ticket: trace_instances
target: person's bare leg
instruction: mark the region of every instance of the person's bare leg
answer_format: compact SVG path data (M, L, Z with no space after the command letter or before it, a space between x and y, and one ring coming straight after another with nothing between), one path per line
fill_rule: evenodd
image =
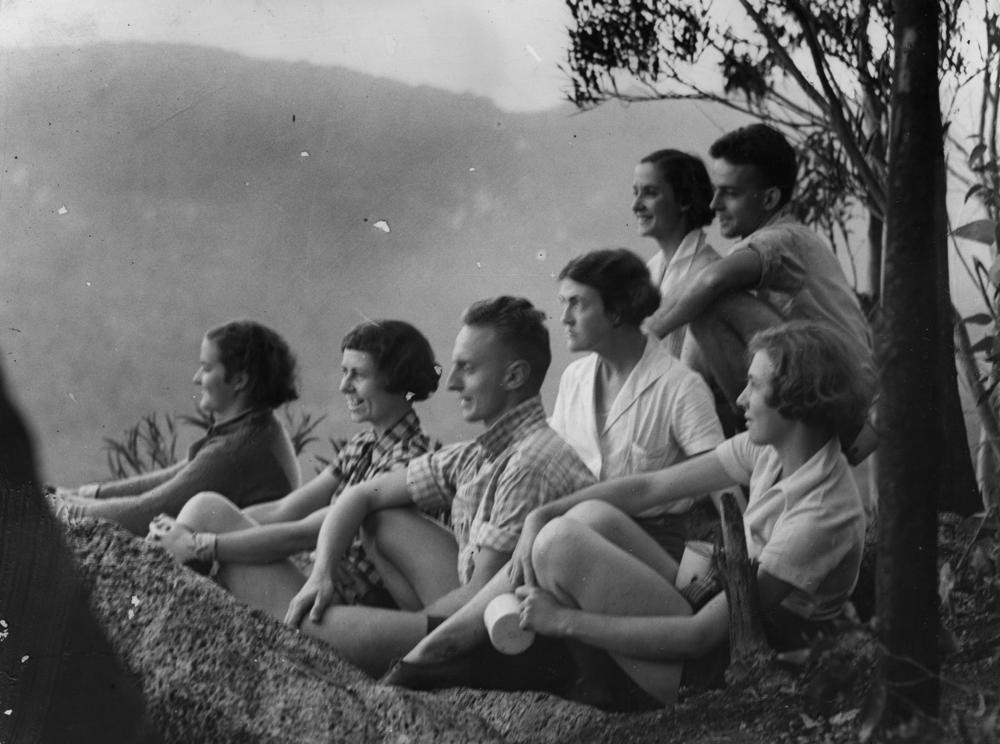
M564 516L582 523L595 531L600 535L650 567L672 584L675 582L678 566L677 562L644 530L628 515L619 509L605 502L596 500L581 503L569 510Z
M221 562L214 579L235 597L246 604L263 611L278 620L283 620L289 603L304 583L305 577L289 559L264 564L234 563ZM176 518L178 523L195 531L222 533L237 531L257 527L258 523L220 494L212 492L203 492L190 499Z
M501 594L514 591L508 579L509 562L497 572L492 578L471 600L413 647L402 660L416 664L426 664L452 658L472 650L481 643L488 642L488 634L483 621L483 614L486 607L492 599Z
M482 618L487 605L494 597L514 590L507 578L509 564L500 570L473 599L420 642L403 660L411 663L425 664L452 658L471 650L489 639ZM626 514L604 502L594 501L580 504L569 511L565 516L587 524L623 549L628 550L671 583L676 576L677 564L659 545Z
M385 509L372 513L366 518L362 532L362 541L366 554L375 566L386 588L400 608L416 612L459 586L457 568L458 546L451 531L414 509Z
M375 559L383 578L388 575L403 598L419 603L419 609L459 586L457 574L457 546L451 533L412 509L387 509L369 515L364 524L366 552ZM420 611L387 610L367 607L336 606L328 608L319 624L305 619L300 627L304 633L330 644L347 660L373 675L383 674L391 663L413 648L426 635L427 617ZM285 608L300 586L300 582L284 601ZM395 588L387 583L390 593Z
M532 557L539 585L557 597L562 604L596 614L623 616L686 616L691 614L690 606L671 583L650 566L630 554L627 547L615 545L591 528L575 520L562 518L551 521L540 533L535 541ZM682 663L646 660L612 653L612 658L645 691L665 704L675 701L681 678Z
M314 623L307 617L299 627L302 632L329 644L346 660L374 676L381 676L394 660L398 659L415 646L426 634L426 618L422 613L358 606L335 606L327 609L320 623Z
M211 492L202 492L194 496L186 503L177 516L176 521L193 531L219 533L242 530L257 526L257 522L249 517L233 503L219 493Z

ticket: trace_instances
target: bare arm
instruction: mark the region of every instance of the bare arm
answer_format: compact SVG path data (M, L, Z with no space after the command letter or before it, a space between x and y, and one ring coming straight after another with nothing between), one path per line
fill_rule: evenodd
M304 519L314 512L328 506L333 495L337 493L343 479L325 469L310 481L278 500L253 505L243 510L246 515L262 525L283 522L290 522Z
M660 308L644 322L644 327L658 338L662 338L701 316L709 306L725 293L738 290L751 289L759 283L762 269L759 256L751 250L739 250L734 253L710 264L692 278L683 291L674 298L665 298Z
M330 507L323 507L300 519L293 521L284 521L232 532L218 534L216 538L216 559L220 562L233 562L255 564L271 563L302 551L309 550L316 546L319 533Z
M510 554L483 547L476 553L473 574L468 583L452 591L436 600L426 607L423 612L428 615L441 616L451 616L465 605L485 587L510 558Z
M98 498L112 498L126 496L135 496L146 492L170 480L186 466L188 460L184 460L169 467L124 479L100 483Z
M373 478L344 490L329 509L323 521L317 541L316 560L310 576L300 591L292 600L285 618L285 623L297 627L308 612L314 622L319 622L325 610L333 600L333 577L336 566L347 550L367 515L379 509L405 506L412 503L406 480L406 469L402 469Z

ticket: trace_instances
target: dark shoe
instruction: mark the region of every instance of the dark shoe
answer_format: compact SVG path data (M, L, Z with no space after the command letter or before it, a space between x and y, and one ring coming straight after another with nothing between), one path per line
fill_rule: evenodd
M415 690L428 690L462 686L473 687L477 685L477 658L475 654L466 654L442 661L425 663L413 663L400 660L391 668L381 680L381 684L402 687Z

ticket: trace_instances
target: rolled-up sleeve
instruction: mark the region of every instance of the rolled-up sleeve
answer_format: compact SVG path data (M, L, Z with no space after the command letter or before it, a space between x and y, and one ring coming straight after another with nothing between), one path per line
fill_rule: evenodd
M434 512L444 508L449 508L454 498L457 488L457 476L464 456L468 448L468 444L454 444L410 460L407 466L407 484L410 495L417 507L426 512Z

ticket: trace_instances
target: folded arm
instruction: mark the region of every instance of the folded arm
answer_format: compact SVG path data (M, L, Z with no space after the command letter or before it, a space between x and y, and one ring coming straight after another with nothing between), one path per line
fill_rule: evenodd
M391 473L384 474L344 490L327 511L320 529L316 549L316 560L311 573L305 584L291 602L285 618L287 624L297 627L308 612L313 622L319 622L325 610L334 599L333 578L336 567L360 529L366 516L376 510L410 505L412 502L407 485L405 468Z
M324 469L310 481L280 499L253 505L243 510L245 514L261 525L302 520L318 510L323 509L331 503L331 498L339 492L343 480L328 469Z
M701 316L710 305L727 292L752 289L760 282L762 266L759 256L751 250L739 250L726 257L710 264L689 281L682 292L673 298L665 298L660 308L644 322L644 327L658 338L662 338Z
M217 534L215 559L223 563L238 563L261 564L274 562L300 552L313 549L316 545L321 528L330 507L323 507L298 520L268 524L237 531Z

